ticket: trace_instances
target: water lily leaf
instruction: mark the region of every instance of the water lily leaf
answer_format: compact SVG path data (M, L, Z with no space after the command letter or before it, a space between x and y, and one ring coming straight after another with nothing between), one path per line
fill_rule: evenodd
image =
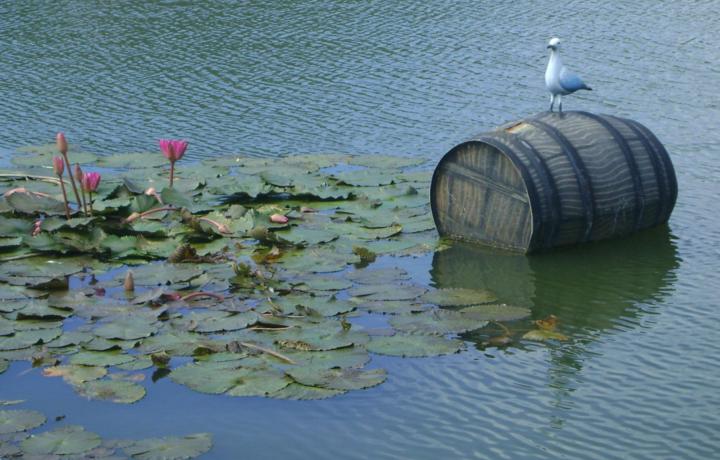
M364 348L357 346L324 351L309 351L287 350L283 353L293 360L297 365L305 368L322 369L329 369L334 367L343 368L358 368L363 366L370 361L370 356Z
M237 375L234 369L220 368L215 367L206 363L192 363L173 369L170 375L171 380L175 382L186 386L198 392L212 394L221 394L226 392L234 385Z
M426 357L457 353L463 348L463 342L458 340L453 340L445 338L441 336L413 334L397 334L393 336L373 336L367 345L368 351L373 353L392 356L411 357Z
M95 217L74 217L70 219L66 219L63 217L56 217L49 217L43 220L42 225L43 231L53 232L62 229L73 229L86 227L91 223L98 219Z
M4 373L9 367L9 363L7 360L1 359L0 360L0 374Z
M146 354L150 354L160 352L165 352L170 355L177 356L192 356L195 349L204 344L206 339L202 335L192 332L177 331L168 332L150 337L143 341L139 350Z
M349 295L357 297L361 297L365 300L370 301L386 301L413 300L421 296L428 290L423 287L412 285L384 284L376 285L364 285L348 290Z
M366 310L372 313L385 314L399 314L421 312L427 309L427 308L420 304L414 303L411 301L365 301L357 304L357 309ZM357 301L363 301L365 298L358 298Z
M22 213L34 215L40 213L44 213L50 215L61 215L65 213L65 208L64 203L50 196L43 195L27 191L26 192L18 191L5 196L5 202L14 210Z
M272 300L273 305L279 307L287 314L298 314L296 313L310 314L315 313L321 316L334 316L342 313L346 313L355 309L355 305L350 302L336 299L334 296L328 297L322 297L294 295L279 297Z
M181 437L172 437L154 438L131 442L123 447L124 452L129 455L134 459L145 460L185 460L195 458L209 451L212 446L212 436L208 433L199 433Z
M535 341L543 341L552 340L563 341L568 340L568 337L558 332L551 330L541 329L529 331L523 335L523 339Z
M422 301L440 306L467 306L494 302L498 300L495 295L491 292L484 290L457 288L452 288L448 289L440 289L431 291L424 295Z
M319 371L313 368L307 368L299 367L286 371L296 382L304 385L339 390L357 390L372 387L380 384L384 382L386 378L386 371L382 369L365 370L353 368L333 368Z
M530 315L531 313L530 309L522 307L512 306L504 304L486 304L482 305L477 305L461 309L459 312L467 316L471 316L475 319L493 321L512 321L524 318Z
M54 430L29 437L21 443L21 447L26 454L30 454L41 455L45 454L70 455L82 454L101 445L101 438L94 433L85 431L82 427L76 426L65 426Z
M0 316L0 336L12 335L15 331L15 322L13 321L8 320Z
M117 403L130 404L136 402L145 396L146 392L144 387L132 382L120 380L95 380L76 385L75 386L76 391L81 395L90 399L99 400L105 400Z
M3 250L17 247L21 245L23 241L23 237L0 237L0 250Z
M59 154L55 144L47 144L47 145L27 147L22 148L33 155L14 155L11 160L14 164L21 166L43 166L52 167L52 158ZM94 153L74 151L71 145L68 155L68 159L72 165L78 163L83 164L96 162L98 158Z
M324 246L291 253L282 257L279 263L287 270L308 273L329 273L343 270L348 264L361 262L359 257L353 254L341 253L334 250L330 247L326 248Z
M97 161L97 166L108 168L125 168L136 169L153 168L165 165L169 162L163 156L158 153L143 152L139 153L129 153L109 155L100 157Z
M391 326L398 330L413 333L438 334L459 333L481 328L487 325L487 321L473 317L472 315L464 315L459 312L443 310L432 310L419 313L415 313L407 315L398 315L391 318L389 322Z
M235 314L219 311L205 311L203 312L192 312L184 318L182 322L190 331L206 333L228 331L243 329L257 322L258 318L257 314L253 311Z
M334 178L338 180L339 183L359 187L372 187L394 183L394 175L387 172L383 169L369 168L365 169L346 171L333 175Z
M45 423L46 419L44 415L36 411L26 410L0 410L0 434L5 434L18 432L33 429Z
M379 167L390 169L395 169L421 165L422 164L427 162L429 160L419 157L412 157L374 154L372 155L358 155L350 157L347 161L348 164L370 167Z
M61 336L47 344L47 348L61 348L73 345L80 345L88 342L92 340L94 336L90 332L74 331L64 332Z
M24 307L15 311L15 315L16 319L21 320L29 319L46 320L62 320L72 315L72 311L49 306L45 301L33 300Z
M59 366L56 366L44 368L42 372L45 377L61 377L67 382L76 385L86 382L99 379L103 377L107 374L107 370L103 367L72 365L63 365Z
M309 292L322 291L337 291L346 289L352 287L352 282L342 278L327 276L311 276L313 277L294 278L291 282L295 285L294 288L300 290Z
M281 371L270 368L240 368L235 370L236 374L236 378L233 382L233 384L226 393L231 396L265 396L278 391L293 382Z
M360 284L366 284L375 285L385 283L391 283L410 279L408 272L398 267L388 267L390 268L370 269L356 270L346 274L346 278Z
M278 399L299 400L319 400L326 399L344 394L348 391L336 390L303 385L298 383L291 383L282 389L269 395L270 397Z
M26 348L36 344L47 343L58 337L62 334L62 329L58 328L54 328L52 329L45 329L18 331L14 334L10 336L0 336L0 350L16 350Z
M69 361L71 364L89 366L101 366L105 367L128 363L134 360L134 357L126 354L111 352L83 351L72 356Z
M129 268L133 271L135 286L149 286L170 285L189 282L191 280L203 274L204 270L192 264L171 264L167 263L159 264L154 263L137 267ZM119 274L114 278L120 283L124 282L125 272Z
M110 322L103 324L95 329L94 332L97 336L109 339L114 339L127 340L138 339L148 337L157 332L158 328L156 324L148 323L146 319L135 317L127 317L123 318L113 318Z
M289 231L276 232L276 235L287 241L299 246L317 245L330 242L338 238L339 235L333 232L326 230L317 229L302 227L294 227Z

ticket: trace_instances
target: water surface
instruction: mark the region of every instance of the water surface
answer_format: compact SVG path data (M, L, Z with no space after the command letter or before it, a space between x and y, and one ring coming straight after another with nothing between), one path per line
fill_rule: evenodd
M557 315L569 341L555 344L522 344L502 350L484 347L482 333L467 334L468 352L429 360L374 357L374 364L390 370L387 384L326 401L296 402L200 395L164 379L148 386L148 397L130 407L83 400L68 386L17 363L0 378L0 399L28 399L27 407L80 424L108 438L132 438L211 431L216 445L207 458L429 458L711 458L719 452L720 413L718 343L720 277L718 268L720 141L720 45L716 35L720 16L715 2L479 2L423 1L123 2L38 0L0 3L0 157L20 146L49 142L59 129L88 150L102 154L154 150L157 137L174 136L190 139L189 157L198 159L231 152L258 155L317 152L384 153L438 157L452 146L475 133L548 107L543 85L546 41L554 34L563 38L565 60L596 90L566 98L565 107L630 117L647 125L667 146L677 170L680 194L669 226L628 239L529 257L501 255L464 247L416 258L378 261L378 265L399 263L412 271L415 281L441 287L486 287L497 291L503 300L531 307L535 318Z

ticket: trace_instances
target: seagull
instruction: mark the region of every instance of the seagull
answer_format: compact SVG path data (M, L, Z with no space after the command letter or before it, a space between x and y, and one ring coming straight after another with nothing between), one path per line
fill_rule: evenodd
M551 101L550 110L552 113L556 95L559 103L559 112L562 112L562 96L570 94L580 89L591 90L593 89L586 85L578 75L568 70L562 63L559 51L560 39L556 37L550 40L547 47L551 51L545 75L545 80L546 86L551 95Z

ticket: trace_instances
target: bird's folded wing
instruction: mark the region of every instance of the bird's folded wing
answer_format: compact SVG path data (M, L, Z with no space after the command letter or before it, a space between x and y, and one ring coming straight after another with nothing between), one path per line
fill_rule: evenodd
M570 71L565 68L563 68L560 73L559 78L559 82L561 87L566 91L572 92L581 89L587 89L587 86L578 75Z

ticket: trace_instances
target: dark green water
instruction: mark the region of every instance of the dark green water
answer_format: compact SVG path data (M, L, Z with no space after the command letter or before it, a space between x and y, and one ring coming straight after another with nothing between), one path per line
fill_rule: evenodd
M320 403L200 395L164 379L148 385L148 396L137 404L125 406L83 400L70 387L17 364L0 377L0 399L26 399L28 406L115 439L212 431L216 446L206 458L423 458L649 458L714 458L720 451L719 343L718 206L720 163L720 45L716 36L720 15L715 2L456 2L431 0L424 2L352 1L196 2L11 1L0 3L0 157L22 145L50 142L58 129L88 150L101 153L154 150L158 137L175 136L190 139L189 155L197 159L230 152L260 155L313 152L388 153L436 157L472 134L546 108L544 87L545 43L554 34L564 39L565 59L596 91L566 98L565 108L610 113L639 120L656 133L671 153L681 190L669 227L624 240L531 257L498 255L460 246L445 252L398 261L420 282L443 287L488 287L507 302L530 306L536 319L555 313L569 341L557 344L531 344L500 350L475 346L485 338L470 334L468 352L438 359L373 359L390 372L387 384ZM385 258L378 265L399 263Z

